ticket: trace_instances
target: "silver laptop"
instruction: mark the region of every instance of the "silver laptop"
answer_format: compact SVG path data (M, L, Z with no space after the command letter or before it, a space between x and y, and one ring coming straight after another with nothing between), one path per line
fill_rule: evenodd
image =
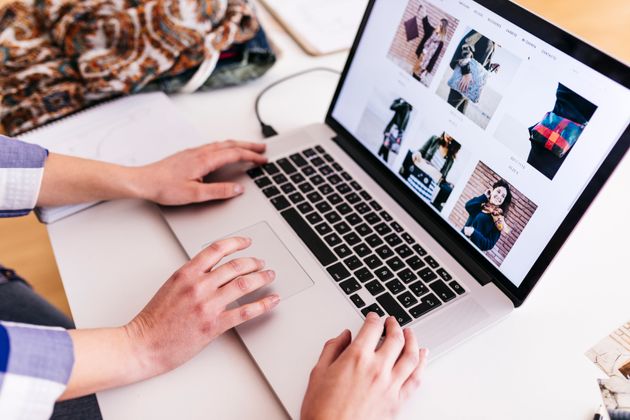
M309 374L325 341L347 327L356 331L369 311L395 316L401 325L414 329L435 357L501 319L522 304L592 200L627 151L630 140L630 78L628 67L510 2L488 0L371 0L325 121L268 141L269 163L259 168L236 166L212 175L211 181L231 179L245 184L246 194L227 202L163 209L165 218L190 257L221 236L244 235L254 238L252 247L241 254L263 258L278 273L274 284L243 300L250 301L275 290L283 301L273 313L237 328L238 334L289 414L297 419Z

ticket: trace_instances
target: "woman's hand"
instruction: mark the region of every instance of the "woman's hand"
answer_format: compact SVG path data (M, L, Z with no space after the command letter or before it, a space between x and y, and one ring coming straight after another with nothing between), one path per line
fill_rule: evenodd
M170 370L186 362L198 353L215 338L231 328L268 312L279 303L278 295L269 295L255 302L229 309L228 305L251 292L271 283L275 276L273 271L263 270L264 262L254 258L239 258L220 264L222 259L237 251L247 248L251 243L250 239L236 237L217 241L202 251L177 271L165 282L145 308L125 327L96 329L79 329L70 331L74 349L75 362L67 388L61 399L68 399L144 380Z
M355 340L351 343L351 334L347 330L326 343L317 364L312 371L301 411L302 420L355 420L377 420L393 418L404 402L419 386L422 372L426 363L427 349L420 350L412 330L407 329L403 331L392 316L385 321L386 334L381 346L379 342L383 331L383 323L375 313L369 313Z
M467 92L472 81L472 75L469 73L463 75L459 83L458 88L459 88L460 92L465 93Z
M470 226L465 226L467 227L464 227L463 231L466 237L471 237L474 232L474 228Z
M203 183L203 177L231 163L244 162L251 162L258 165L268 162L262 154L265 150L265 144L241 142L230 140L222 142L214 143L183 151L151 164L137 168L135 177L140 197L165 205L178 205L222 199L227 199L239 195L243 192L243 187L235 183Z

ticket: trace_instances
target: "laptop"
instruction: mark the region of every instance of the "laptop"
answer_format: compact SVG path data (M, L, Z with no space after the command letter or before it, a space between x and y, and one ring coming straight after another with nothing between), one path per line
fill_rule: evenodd
M237 328L237 333L289 414L297 419L309 376L326 339L336 336L344 327L356 331L369 311L396 317L402 326L414 329L434 358L507 316L524 302L591 202L626 153L630 142L630 70L623 64L510 2L493 0L373 0L369 3L324 123L311 125L268 141L269 163L261 167L233 166L212 175L211 181L237 180L245 185L246 193L231 201L164 209L162 213L186 252L191 257L217 238L239 235L252 237L253 245L235 256L261 257L278 273L274 284L239 301L248 302L274 291L281 295L281 303L272 313Z

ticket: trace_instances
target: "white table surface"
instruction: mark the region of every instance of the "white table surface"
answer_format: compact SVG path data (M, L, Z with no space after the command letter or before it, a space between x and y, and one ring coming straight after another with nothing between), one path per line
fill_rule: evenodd
M630 211L627 181L630 177L630 161L624 160L548 270L526 304L501 323L463 343L454 350L429 365L422 388L400 413L400 418L485 419L591 419L600 399L595 379L603 375L582 354L617 325L630 319L627 240L630 232L626 218ZM120 325L131 319L161 285L187 258L155 206L141 201L128 200L103 204L49 226L49 234L74 318L79 328ZM287 415L235 334L229 332L212 343L194 359L172 372L145 382L97 394L105 419L279 419ZM282 56L274 68L261 79L241 87L171 98L192 124L210 140L230 138L261 139L253 109L253 98L263 87L282 76L302 69L323 65L341 69L346 57L344 53L315 59L306 55L266 17L271 38L282 50ZM333 74L317 73L294 81L271 92L262 104L264 118L281 132L323 119L337 80Z

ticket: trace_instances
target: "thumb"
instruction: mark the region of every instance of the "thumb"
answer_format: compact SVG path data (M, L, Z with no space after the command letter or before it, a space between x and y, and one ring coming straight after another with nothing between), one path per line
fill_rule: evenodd
M200 183L197 188L197 202L202 202L206 201L228 199L242 194L244 190L240 184L227 182L225 183L216 183L206 184Z

